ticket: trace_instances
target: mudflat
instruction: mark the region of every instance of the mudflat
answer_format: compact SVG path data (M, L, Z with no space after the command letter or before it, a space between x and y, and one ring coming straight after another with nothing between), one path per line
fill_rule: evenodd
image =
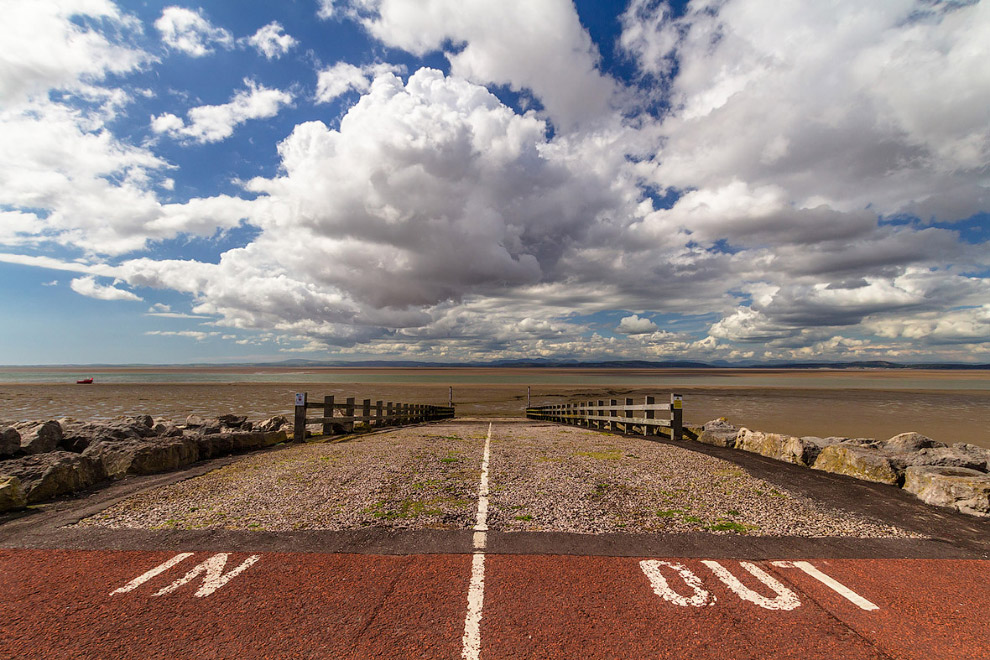
M65 369L33 370L56 382L26 383L0 383L0 419L21 420L69 416L86 419L128 414L146 414L180 419L189 414L212 416L227 413L246 415L254 419L291 412L294 392L307 391L311 397L334 396L445 404L452 385L458 416L502 417L524 415L529 385L534 405L582 400L641 398L649 394L661 397L675 391L684 395L686 423L701 423L723 415L735 424L761 430L801 435L887 438L904 431L916 431L945 443L966 442L990 448L990 371L847 370L819 371L770 370L458 369L333 368L295 370L233 367L211 368L99 369L81 374L96 376L96 385L76 385ZM162 378L165 382L139 382L143 378ZM189 382L209 377L211 382ZM124 378L135 382L112 382Z

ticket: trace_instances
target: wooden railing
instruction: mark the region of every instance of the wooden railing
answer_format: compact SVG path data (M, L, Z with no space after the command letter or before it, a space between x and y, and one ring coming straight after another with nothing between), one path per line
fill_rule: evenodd
M299 442L305 440L306 424L322 424L322 435L345 434L354 432L356 423L364 423L368 429L413 424L444 419L454 418L454 407L396 402L366 399L357 404L355 397L346 398L342 403L336 402L334 396L325 396L322 401L309 401L307 393L297 393L295 400L294 431L293 440ZM322 417L308 417L306 412L310 409L322 410Z
M643 435L667 435L675 440L681 440L683 436L683 408L681 394L670 394L670 403L656 403L656 396L646 396L644 403L634 405L633 398L625 398L622 405L616 399L547 405L527 408L526 415L531 419L583 426L596 429L629 433L639 433ZM669 413L669 419L661 419L656 416L658 412ZM643 413L639 417L633 413Z

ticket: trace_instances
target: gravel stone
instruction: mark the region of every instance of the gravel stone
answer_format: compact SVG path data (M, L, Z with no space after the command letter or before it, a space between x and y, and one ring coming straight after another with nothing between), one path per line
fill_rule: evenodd
M490 457L488 529L498 532L533 531L589 533L667 533L707 531L720 534L877 537L916 536L898 528L826 506L756 478L732 463L669 445L577 428L537 422L521 423L517 420L494 421ZM249 457L199 477L133 496L77 524L115 528L176 529L340 530L373 527L396 529L471 529L475 523L482 454L489 420L458 420L310 444Z

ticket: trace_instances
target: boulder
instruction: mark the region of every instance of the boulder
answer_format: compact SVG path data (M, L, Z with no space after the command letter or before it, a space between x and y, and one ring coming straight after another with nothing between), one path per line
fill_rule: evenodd
M926 448L915 451L896 454L891 456L893 462L898 469L902 471L911 466L936 466L966 468L986 472L987 458L976 452L971 452L952 447L941 447Z
M99 461L82 455L58 450L40 454L27 456L4 463L4 472L19 479L28 503L35 503L90 487L105 479L107 475Z
M248 432L237 432L203 435L195 438L203 458L210 458L226 454L263 448L287 441L287 437L284 431L267 432L252 431Z
M930 448L943 448L947 446L946 444L932 440L931 438L915 432L907 432L892 437L884 442L882 446L886 451L899 453L900 452L913 452Z
M872 447L841 442L823 447L812 465L813 469L854 477L859 479L895 485L900 482L901 474L888 454Z
M13 427L7 427L5 428L0 428L0 459L13 456L21 450L21 437L19 432Z
M242 427L247 420L247 416L239 416L231 414L218 416L217 420L221 425L223 427L234 429L238 429Z
M923 501L929 504L953 508L967 514L990 517L990 475L979 471L965 468L934 466L911 466L906 469L905 474L904 489L914 494Z
M168 438L118 440L114 441L101 440L92 444L83 452L83 456L100 462L109 478L118 479L128 475L150 474L175 469L196 462L200 457L198 446L194 439L181 437Z
M739 431L736 441L737 448L766 456L777 460L805 466L813 465L824 447L832 443L828 440L812 436L802 437L754 431L744 428Z
M27 500L19 479L13 476L0 476L0 513L23 508L27 505Z
M731 424L724 418L718 418L718 419L707 422L701 427L696 439L699 442L715 446L732 448L736 446L737 436L739 431L737 427Z
M62 420L63 426L63 436L60 446L64 450L82 454L92 443L101 441L110 442L115 442L154 437L158 434L153 427L153 421L150 416L141 415L129 417L118 417L110 420L97 422L84 422L68 419Z
M152 429L158 437L178 437L183 435L182 429L181 429L171 421L167 420L156 420Z
M62 430L60 424L55 420L40 422L26 422L18 424L14 427L20 433L20 449L27 454L37 454L50 452L55 450L62 439Z
M966 455L970 457L976 463L980 465L974 468L984 472L990 472L990 448L981 447L966 443L955 443L950 446L951 449Z
M282 430L282 428L288 425L288 421L286 417L279 415L277 415L262 421L255 425L254 430L265 432L274 432Z

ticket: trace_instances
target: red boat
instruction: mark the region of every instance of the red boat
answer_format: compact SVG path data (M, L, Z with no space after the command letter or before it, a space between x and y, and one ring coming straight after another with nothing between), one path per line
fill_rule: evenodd
M77 384L93 384L94 380L91 376L90 378L81 379L76 381Z

